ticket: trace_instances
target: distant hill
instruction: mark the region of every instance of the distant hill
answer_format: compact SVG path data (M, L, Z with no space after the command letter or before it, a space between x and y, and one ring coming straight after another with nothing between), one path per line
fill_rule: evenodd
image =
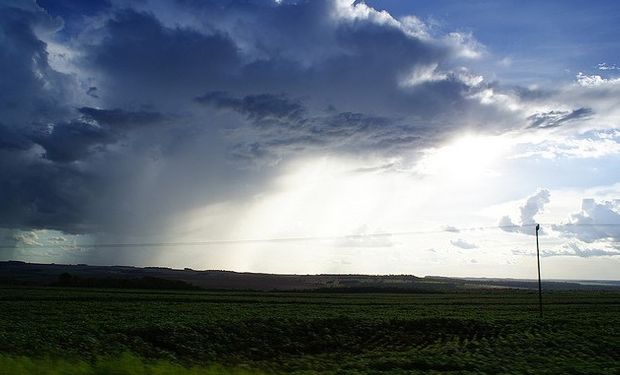
M409 292L414 293L437 292L451 292L475 289L499 289L503 288L526 289L537 289L537 283L533 280L496 279L469 279L432 276L422 278L410 275L364 275L330 274L308 275L252 273L244 273L216 270L175 269L158 267L102 266L27 263L15 261L0 262L0 284L7 285L102 287L164 289L248 290L263 291L308 291L361 293L366 292ZM563 281L545 281L542 286L546 290L601 290L620 289L620 282L588 281L573 282Z

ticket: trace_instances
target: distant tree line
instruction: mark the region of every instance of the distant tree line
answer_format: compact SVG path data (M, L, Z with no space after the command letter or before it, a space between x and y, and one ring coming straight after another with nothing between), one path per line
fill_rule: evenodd
M441 293L449 291L455 288L453 285L449 285L443 288L431 287L426 288L422 287L392 286L353 286L349 287L345 286L341 287L323 287L309 290L306 292L331 293L399 293L406 294L415 293L420 294Z
M180 290L201 290L202 288L180 280L172 280L153 277L131 278L97 278L81 277L76 275L72 275L68 273L63 273L59 276L57 281L52 283L51 286L72 287L103 288L138 289Z

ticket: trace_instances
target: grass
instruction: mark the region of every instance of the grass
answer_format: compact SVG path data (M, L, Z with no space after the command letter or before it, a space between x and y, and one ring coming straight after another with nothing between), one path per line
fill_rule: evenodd
M617 353L620 346L620 292L557 292L545 294L545 319L537 318L537 294L524 291L472 291L455 294L354 294L182 292L126 291L53 288L0 288L0 368L21 368L22 374L173 374L228 373L236 371L260 371L266 373L390 373L434 373L469 374L479 373L594 374L618 373L620 369ZM80 372L52 371L56 368L70 368Z
M32 374L43 375L164 375L217 375L221 374L236 375L250 375L261 374L256 371L240 368L228 368L216 365L212 365L208 367L196 366L187 367L165 360L147 361L130 353L124 353L114 358L102 357L90 362L79 360L73 360L42 358L35 359L22 356L12 356L0 355L0 375L28 375Z

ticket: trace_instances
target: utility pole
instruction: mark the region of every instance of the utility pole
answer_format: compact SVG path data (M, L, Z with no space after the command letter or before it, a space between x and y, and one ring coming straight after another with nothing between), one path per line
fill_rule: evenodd
M536 246L537 254L538 276L538 292L539 300L539 315L541 319L543 316L542 295L541 277L540 268L540 261L539 240L539 234L540 224L536 224L535 230L536 236Z

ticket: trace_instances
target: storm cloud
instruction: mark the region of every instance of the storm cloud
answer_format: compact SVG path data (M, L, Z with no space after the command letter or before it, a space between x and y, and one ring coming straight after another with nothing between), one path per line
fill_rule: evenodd
M54 229L61 232L116 236L149 235L176 224L180 212L234 201L242 203L273 187L274 180L290 162L315 154L377 157L383 166L414 164L423 150L438 146L464 131L497 134L518 130L528 131L551 130L607 112L598 103L579 104L582 86L560 96L556 91L542 96L545 104L532 108L525 89L504 87L497 82L488 82L467 65L484 55L484 47L468 34L435 31L414 16L399 19L360 2L330 0L289 2L257 1L154 2L148 1L116 1L93 7L73 7L60 16L44 3L0 1L0 207L0 227L13 230ZM550 196L544 189L522 206L520 224L531 224ZM568 98L570 109L553 101L557 97ZM454 245L467 248L465 242Z

